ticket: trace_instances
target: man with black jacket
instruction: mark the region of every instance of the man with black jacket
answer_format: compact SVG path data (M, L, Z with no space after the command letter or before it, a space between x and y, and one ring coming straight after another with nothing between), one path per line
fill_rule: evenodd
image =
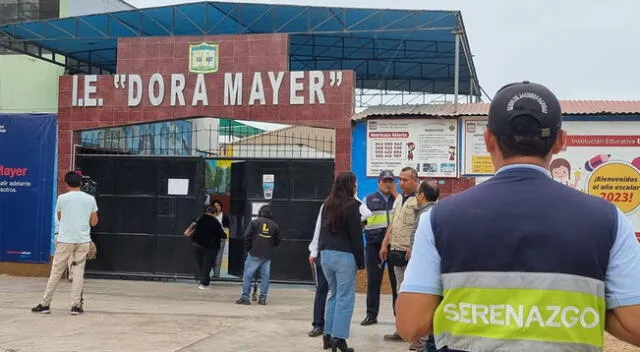
M204 290L210 288L210 272L215 262L217 254L220 249L220 245L221 239L225 237L225 234L221 224L214 216L215 208L211 206L206 209L205 214L195 221L195 231L191 237L195 254L196 261L198 266L200 281L199 289Z
M272 219L272 213L270 205L263 205L259 211L258 218L251 221L245 233L245 249L248 253L245 262L241 297L236 302L236 304L245 305L250 305L249 297L251 282L257 271L260 275L261 289L259 300L259 305L265 305L269 287L269 281L271 260L274 249L280 242L279 226Z

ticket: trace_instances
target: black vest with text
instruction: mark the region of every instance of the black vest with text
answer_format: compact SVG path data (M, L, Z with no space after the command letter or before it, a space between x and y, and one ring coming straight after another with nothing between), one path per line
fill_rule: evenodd
M503 170L487 181L466 191L438 202L432 209L431 218L436 247L441 257L443 300L437 309L434 319L434 333L438 348L445 346L454 351L602 351L605 317L605 279L610 253L617 231L617 211L614 205L602 199L588 195L552 180L546 173L528 166L515 166Z

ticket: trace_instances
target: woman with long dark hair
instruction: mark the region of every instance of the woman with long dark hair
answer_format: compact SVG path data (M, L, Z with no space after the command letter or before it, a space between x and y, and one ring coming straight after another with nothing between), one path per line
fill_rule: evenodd
M324 336L323 340L325 349L331 347L332 351L353 352L348 346L346 341L349 337L350 327L355 301L356 271L364 268L364 249L361 224L360 205L359 201L355 199L356 187L356 177L351 171L342 173L337 177L330 193L323 205L322 216L322 222L318 247L321 251L322 269L329 286L329 291L325 311Z

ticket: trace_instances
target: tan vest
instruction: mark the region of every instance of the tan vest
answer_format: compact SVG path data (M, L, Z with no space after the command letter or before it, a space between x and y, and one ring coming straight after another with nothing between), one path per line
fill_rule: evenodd
M414 225L416 221L415 211L418 207L417 202L417 198L414 196L409 197L402 205L403 195L398 195L394 203L394 211L391 225L390 240L391 250L398 250L405 251L411 249L411 236L414 230Z

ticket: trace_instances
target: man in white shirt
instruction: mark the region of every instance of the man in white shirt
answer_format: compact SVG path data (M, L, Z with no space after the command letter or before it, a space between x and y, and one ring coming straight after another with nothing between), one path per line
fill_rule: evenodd
M75 172L68 172L65 176L65 182L68 187L68 192L58 197L56 205L56 215L59 220L59 228L53 262L50 275L42 302L32 309L32 312L46 314L50 313L50 304L58 284L71 257L73 261L72 271L73 279L71 294L72 305L71 314L76 315L83 313L82 302L82 293L84 278L84 272L87 255L90 249L91 240L90 233L91 227L98 224L97 204L94 197L80 190L82 182L82 176Z

